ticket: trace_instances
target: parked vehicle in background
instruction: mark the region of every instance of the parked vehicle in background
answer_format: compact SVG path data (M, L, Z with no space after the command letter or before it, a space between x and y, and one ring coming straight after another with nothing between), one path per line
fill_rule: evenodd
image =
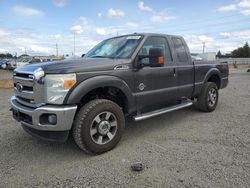
M125 116L130 116L137 122L154 116L195 105L199 110L206 112L212 112L217 106L219 95L219 89L225 88L228 83L228 64L215 61L192 61L187 44L182 37L173 35L138 33L134 34L119 36L105 40L89 51L84 58L38 64L17 68L13 75L15 93L11 100L11 108L15 119L20 122L23 128L32 135L52 141L66 141L70 131L72 131L75 142L84 151L95 153L102 153L110 150L115 147L121 138L125 125Z
M31 63L32 58L20 58L22 59L17 59L16 63L16 67L22 67L26 65L29 65L30 61Z
M198 61L202 61L203 59L201 57L197 56L191 56L192 60L195 61L195 60Z
M15 59L4 59L6 60L1 60L0 63L0 68L3 69L7 69L12 70L16 68L16 64Z
M43 62L43 60L39 58L32 58L30 62L29 61L30 64L41 63Z
M6 69L7 68L7 64L8 60L3 59L1 60L0 61L0 69Z
M8 61L7 64L7 69L12 70L14 70L16 67L16 59L12 59Z
M57 56L59 57L53 56L26 56L21 58L15 59L0 59L0 69L6 69L13 70L18 67L22 67L30 64L34 64L46 62L49 62L62 60L65 58L62 56Z

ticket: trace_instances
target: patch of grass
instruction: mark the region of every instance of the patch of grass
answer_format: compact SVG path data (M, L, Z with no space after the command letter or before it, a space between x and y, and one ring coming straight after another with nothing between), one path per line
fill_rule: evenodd
M5 80L0 80L0 88L7 89L13 88L13 81L9 79L3 79Z

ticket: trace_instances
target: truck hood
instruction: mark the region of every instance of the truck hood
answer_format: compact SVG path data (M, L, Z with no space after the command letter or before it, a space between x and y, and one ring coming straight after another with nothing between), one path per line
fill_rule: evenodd
M99 58L82 58L80 59L74 59L58 61L51 62L41 63L26 65L26 66L15 69L15 71L20 72L33 72L37 69L41 67L44 70L45 74L58 74L71 73L84 72L101 71L105 71L114 69L115 66L121 64L128 63L128 59L119 59Z

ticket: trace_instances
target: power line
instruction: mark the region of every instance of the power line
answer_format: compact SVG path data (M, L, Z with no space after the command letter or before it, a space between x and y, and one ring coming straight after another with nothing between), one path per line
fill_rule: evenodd
M235 14L212 18L203 19L190 21L182 24L172 24L166 25L166 29L167 31L171 30L177 32L178 35L178 32L186 32L191 31L192 34L196 34L197 35L200 33L206 35L214 34L214 33L218 34L218 32L223 32L222 30L223 29L219 29L219 31L215 31L217 30L221 27L230 26L232 27L238 24L243 24L242 20L243 21L249 21L245 19L239 19L228 21L226 21L226 18L231 18L229 17L235 18L240 15L242 15L239 13ZM214 39L232 40L232 37L224 38L226 37L219 37L213 36ZM38 42L38 44L48 44L52 49L52 44L54 47L54 44L49 42L48 43L44 42ZM76 46L75 35L75 31L74 33L74 56L75 54ZM236 37L238 36L233 36L234 41L235 40L244 40ZM201 27L193 27L194 23L195 24L201 25ZM20 33L12 35L15 36L20 36L21 38L22 34ZM208 22L216 20L216 22L214 23L205 23L203 22ZM239 27L235 30L235 28L231 31L237 31L241 30ZM56 52L58 55L58 46L56 43ZM209 27L213 27L211 28L211 32L208 31ZM250 23L250 22L244 22L244 24L246 24ZM246 29L250 29L249 26L246 28L245 26L245 30ZM230 29L226 31L223 31L225 32L230 32ZM62 38L62 42L66 39ZM25 53L27 53L26 48L25 49ZM181 29L176 29L178 28L183 28ZM188 26L192 25L192 27ZM233 25L231 24L236 23ZM79 41L79 36L78 39Z
M222 21L224 22L220 22L208 24L204 24L199 26L193 27L193 26L188 28L178 29L175 28L177 27L172 28L166 27L166 29L164 29L168 32L175 31L182 32L202 30L206 29L206 31L209 27L213 27L210 29L215 30L213 29L223 27L230 26L230 27L240 24L250 24L249 19L239 19L241 20L236 20L228 22ZM246 21L247 22L242 22L242 21ZM235 23L234 24L234 25L231 24ZM163 29L165 28L160 28Z
M212 21L221 19L225 20L225 18L234 17L241 15L242 17L242 14L238 13L236 14L228 15L219 17L211 18L211 17L207 19L194 20L190 22L188 22L181 24L176 25L178 24L169 24L165 27L174 27L174 28L178 27L187 26L199 23L203 23L208 21Z
M220 31L221 32L242 32L242 30L247 31L245 30L250 30L250 27L248 26L246 27L238 27L237 30L233 29L231 29L224 31ZM211 31L213 32L205 32L201 34L207 35L214 34L218 34L219 31Z

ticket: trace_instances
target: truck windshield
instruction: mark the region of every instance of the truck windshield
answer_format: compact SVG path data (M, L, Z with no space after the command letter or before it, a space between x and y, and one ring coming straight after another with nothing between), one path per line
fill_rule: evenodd
M111 38L103 41L97 45L87 53L84 57L85 58L129 58L132 54L139 43L142 37L143 36L136 35L132 35L130 36L126 36Z

